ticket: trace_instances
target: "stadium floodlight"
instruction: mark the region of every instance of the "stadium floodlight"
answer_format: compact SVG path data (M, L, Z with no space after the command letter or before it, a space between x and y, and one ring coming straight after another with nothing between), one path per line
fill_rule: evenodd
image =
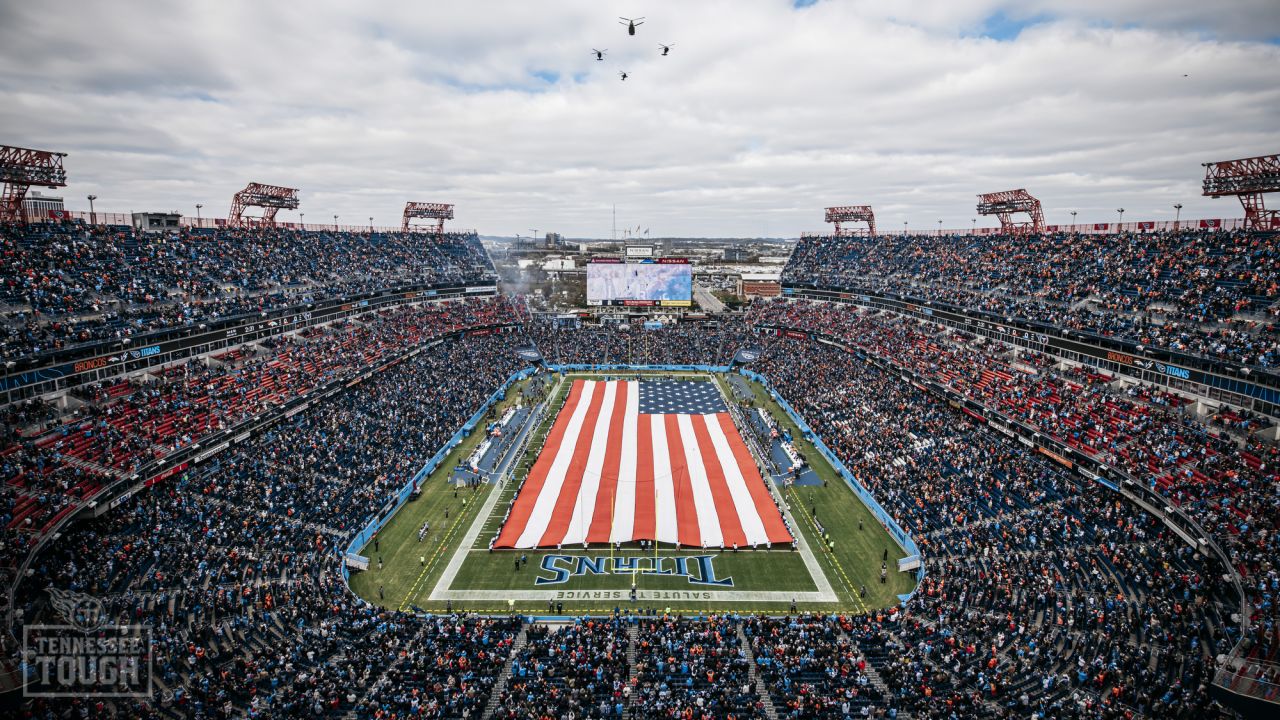
M1017 189L978 195L977 213L984 216L995 215L999 218L1001 225L1001 232L1008 235L1017 235L1041 233L1044 229L1044 220L1041 202L1024 189ZM1026 213L1029 217L1029 221L1015 222L1011 219L1012 213Z
M0 197L0 221L25 221L22 211L22 203L30 186L42 186L52 189L66 186L66 174L62 160L67 154L62 153L0 145L0 181L4 184L3 193Z
M228 227L250 227L255 226L274 227L276 214L279 209L295 209L299 207L298 189L251 182L245 188L234 195L227 221ZM244 210L249 207L263 207L263 215L257 218L244 216Z
M842 228L842 223L851 222L867 222L867 237L875 237L876 231L874 214L871 206L867 205L860 206L839 206L825 208L825 222L834 223L835 227L834 235L838 237L858 235L860 231Z
M1228 195L1235 195L1239 198L1245 213L1245 229L1260 229L1267 230L1280 228L1280 211L1266 210L1263 195L1269 192L1280 192L1280 155L1269 155L1250 158L1202 164L1207 169L1203 185L1203 196L1216 198Z
M435 219L434 235L439 236L443 234L444 221L454 219L454 204L415 202L411 201L406 203L403 215L402 226L402 232L409 232L411 219Z

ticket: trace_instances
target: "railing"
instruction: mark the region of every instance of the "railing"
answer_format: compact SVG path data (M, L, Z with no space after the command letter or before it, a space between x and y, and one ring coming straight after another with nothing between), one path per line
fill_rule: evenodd
M799 412L795 410L783 396L777 392L765 376L745 369L739 369L742 375L758 382L768 390L772 398L786 413L809 442L814 446L859 498L906 554L902 561L921 559L919 548L912 535L898 524L889 512L885 510L857 476L852 473L838 456L828 448L824 441L811 427ZM909 593L897 596L901 602L906 603L916 591L914 587ZM922 564L918 567L917 582L924 579L924 568Z
M1177 221L1147 221L1080 223L1045 226L1045 233L1096 234L1136 233L1187 230L1236 230L1245 229L1245 218L1199 218ZM887 228L879 226L877 236L919 236L964 235L989 236L1001 234L1001 227L968 227L954 228L927 227ZM803 232L800 237L827 237L833 235L833 230L818 232ZM859 233L846 233L846 235L856 235ZM865 231L860 235L866 237Z
M1001 339L1018 337L1031 333L1040 340L1037 351L1060 356L1070 352L1089 357L1094 365L1144 381L1171 386L1171 381L1185 381L1211 388L1235 392L1254 400L1253 410L1280 418L1280 374L1273 369L1240 365L1221 359L1162 348L1145 346L1135 341L1100 335L1088 331L1072 330L1037 320L1008 316L983 310L863 288L831 285L820 286L813 282L783 281L783 298L837 302L890 311L933 322L939 322L972 334L993 337L987 330L1000 329Z
M133 213L69 211L56 211L23 209L23 218L28 223L59 223L67 221L77 221L96 226L133 226ZM401 226L378 226L366 224L309 223L276 221L274 228L314 232L381 233L402 233ZM184 229L202 229L219 230L228 228L225 218L203 217L193 217L181 215L177 227L154 229L158 231ZM448 228L445 232L469 234L477 232L469 229ZM428 226L411 226L410 232L433 232Z
M1215 558L1225 571L1223 578L1230 583L1239 601L1240 633L1246 635L1249 629L1249 605L1243 578L1228 555L1213 536L1185 511L1152 487L1097 457L1091 456L999 411L982 404L911 369L847 344L845 340L820 333L791 330L812 340L826 342L854 355L883 364L905 374L933 394L949 401L976 421L1006 435L1019 437L1028 447L1045 449L1060 457L1071 460L1071 469L1127 497L1142 509L1163 522L1201 553ZM1272 674L1273 680L1256 679L1262 676L1254 670L1254 666L1265 666L1280 672L1280 666L1240 657L1241 644L1237 644L1215 678L1214 684L1229 692L1246 695L1270 703L1280 702L1275 681L1280 675ZM1224 683L1229 680L1239 686L1241 668L1252 673L1250 684L1242 690ZM784 329L768 326L758 326L765 329Z
M1186 230L1245 230L1246 218L1197 218L1185 220L1140 221L1062 224L1045 226L1045 233L1096 234L1135 233ZM133 226L133 214L114 212L52 211L27 209L22 212L27 223L79 221L92 225ZM387 233L401 233L401 226L377 226L370 224L305 223L276 221L275 227L279 228L314 232ZM904 228L900 229L880 227L877 234L883 236L1000 235L1000 227ZM227 229L226 218L194 217L181 215L178 227L186 229ZM803 232L800 237L823 237L832 235L832 230L816 232ZM411 226L410 231L431 232L430 227L425 226ZM449 228L448 233L475 233L475 230ZM847 236L859 233L848 232Z
M394 501L384 506L376 514L362 529L351 536L347 542L343 557L353 555L370 541L375 533L387 524L407 501L415 489L423 482L444 462L450 452L464 441L481 423L485 413L502 399L509 388L515 383L535 373L534 368L526 368L512 374L485 402L457 432L424 465L418 472L397 491ZM344 581L349 581L349 570L344 561L341 571Z
M1280 664L1246 657L1243 639L1220 665L1215 673L1212 683L1222 692L1229 693L1273 705L1280 701ZM1235 706L1241 703L1230 702Z
M405 361L440 343L478 331L493 332L511 325L487 325L452 332L425 341L396 355L374 367L352 376L340 377L226 429L201 437L191 444L181 447L106 485L68 512L62 513L52 525L44 529L18 567L13 584L8 589L8 610L4 625L11 630L15 619L17 587L27 576L28 569L49 542L57 538L68 524L88 514L97 516L120 505L139 490L170 478L205 462L227 449L254 437L283 419L304 411L320 401L341 393L390 367ZM448 449L459 441L456 434L448 446L438 453L436 463L442 461ZM402 491L399 502L403 503L413 482L426 472L425 468ZM475 416L479 418L492 402L492 398Z

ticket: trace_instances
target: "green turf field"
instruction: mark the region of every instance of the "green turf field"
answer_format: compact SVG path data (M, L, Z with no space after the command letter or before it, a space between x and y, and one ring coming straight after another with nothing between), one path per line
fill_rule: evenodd
M861 612L891 605L914 585L914 576L896 572L896 562L903 554L870 513L761 387L752 382L756 403L764 406L779 424L791 430L795 443L827 485L791 488L784 493L795 529L803 534L811 560L790 548L740 552L663 547L656 551L567 548L555 551L488 550L489 541L500 529L501 514L515 494L515 482L456 490L446 482L449 470L481 442L481 432L468 437L424 484L421 497L405 505L379 534L377 550L371 542L361 553L371 559L370 571L352 574L351 587L362 597L384 606L404 609L493 611L547 611L549 600L565 613L602 612L617 606L692 612L724 611L749 612L788 610L794 596L818 598L820 587L829 587L828 601L799 601L800 609ZM572 378L588 376L579 372L566 377L548 393L546 412L525 447L538 448L563 404ZM527 403L528 381L514 386L493 412L495 417L518 400ZM510 477L520 477L537 457L528 450L518 460ZM812 515L815 510L835 544L829 550L820 539ZM889 582L879 584L880 559L888 549ZM432 532L419 543L416 530L429 520ZM711 582L732 581L732 587L708 583L704 568L712 570ZM440 582L452 560L454 568L451 582ZM459 548L468 532L477 534L466 549ZM633 585L642 596L632 604L628 595ZM478 517L487 500L492 509L484 518ZM717 376L727 398L733 401L729 387ZM565 582L538 585L538 578Z
M593 558L627 558L625 563L636 568L635 572L618 576L601 574L585 574L574 585L575 589L629 588L634 580L638 587L671 590L693 589L684 577L655 574L655 557L661 557L656 570L671 570L674 566L672 559L679 556L687 559L710 555L714 557L714 567L717 578L732 578L736 590L772 590L780 587L811 592L817 588L798 554L785 550L743 552L661 549L656 553L633 549L612 552L600 549L585 552L569 549L561 554L573 556L584 555ZM482 550L473 550L453 586L478 589L530 589L531 579L539 576L550 579L554 573L540 569L542 556L553 553L527 551L505 551L489 553ZM529 558L521 570L515 570L513 561L524 556Z

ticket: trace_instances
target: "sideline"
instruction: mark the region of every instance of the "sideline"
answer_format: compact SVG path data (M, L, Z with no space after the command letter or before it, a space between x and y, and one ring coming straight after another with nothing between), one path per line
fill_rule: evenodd
M850 595L855 601L861 609L862 613L867 613L868 609L851 581L843 569L842 565L836 557L834 552L827 552L827 556L841 576ZM791 487L791 493L793 498L800 506L801 512L809 523L813 528L815 534L819 533L816 521L812 517L807 510L804 509L803 502L799 497L794 487Z
M519 436L509 449L508 454L499 465L502 469L475 518L428 597L428 601L433 602L454 599L446 593L488 521L494 508L503 494L509 479L508 473L518 462L518 457L527 452L524 441L542 424L549 405L558 394L565 380L563 376L548 394L539 409L529 414ZM414 587L409 597L413 596L418 583Z
M790 504L776 483L776 479L766 472L761 472L762 478L789 525L794 531L797 548L812 579L822 596L832 598L827 602L838 602L838 597L814 553L805 534L801 529L791 512ZM712 379L716 386L727 408L735 407L731 402L723 385L727 382L722 375L714 375ZM751 428L740 427L735 413L729 412L736 428L745 441Z

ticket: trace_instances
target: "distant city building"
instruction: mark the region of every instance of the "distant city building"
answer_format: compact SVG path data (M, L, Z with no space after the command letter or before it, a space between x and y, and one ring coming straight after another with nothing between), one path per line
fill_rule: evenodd
M542 269L547 272L552 272L571 271L575 269L575 261L571 258L551 258L544 261L542 265Z
M560 233L548 232L545 236L545 246L548 248L558 248L564 246L564 241L563 237Z
M176 230L180 227L181 215L176 213L150 212L132 213L132 224L135 229L145 232L161 232L169 230Z
M764 256L762 255L756 260L763 264L773 264L784 265L788 262L789 258L788 256Z
M751 253L747 248L741 247L726 247L723 251L723 260L729 262L742 262L751 260Z
M760 297L769 298L781 296L780 274L776 273L745 273L740 276L738 287L738 294L743 297Z
M22 203L22 208L25 216L29 221L36 222L44 220L56 220L65 218L64 198L60 197L48 196L36 191L30 191Z

